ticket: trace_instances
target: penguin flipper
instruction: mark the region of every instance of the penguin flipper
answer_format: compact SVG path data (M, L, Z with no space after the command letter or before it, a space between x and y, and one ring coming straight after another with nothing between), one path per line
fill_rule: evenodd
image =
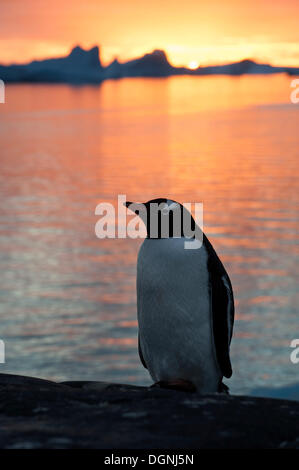
M230 378L232 374L232 368L229 354L230 344L233 332L234 314L234 302L233 291L230 279L223 265L211 244L204 234L204 243L208 249L209 255L210 289L211 302L212 306L213 332L216 352L218 363L222 373L225 377Z
M212 299L213 321L214 338L218 362L221 370L225 377L230 378L232 374L232 368L230 360L229 351L233 328L234 314L234 304L233 293L229 277L226 272L221 275L215 275L212 284Z
M143 366L147 369L147 366L144 359L142 351L140 341L140 337L138 333L138 350L140 359Z

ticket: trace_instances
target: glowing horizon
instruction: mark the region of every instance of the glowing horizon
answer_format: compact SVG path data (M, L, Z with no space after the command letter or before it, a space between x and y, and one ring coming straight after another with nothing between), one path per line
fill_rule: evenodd
M184 5L168 0L154 0L150 3L140 0L103 0L99 2L92 0L66 0L62 3L54 0L45 8L36 0L15 0L11 2L3 2L0 6L1 29L0 38L0 64L25 63L35 59L66 56L77 43L85 49L97 44L101 46L101 60L105 66L116 57L122 62L138 57L155 49L163 49L172 65L179 66L220 64L234 62L248 58L273 65L299 66L299 30L297 26L299 15L299 3L295 0L276 0L274 5L268 0L253 0L241 3L237 0L213 0L204 4L197 0L185 0Z

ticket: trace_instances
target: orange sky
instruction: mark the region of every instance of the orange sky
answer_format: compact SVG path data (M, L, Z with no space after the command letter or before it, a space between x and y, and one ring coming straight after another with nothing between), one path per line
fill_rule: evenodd
M0 5L0 62L4 63L28 61L37 58L65 55L73 45L79 44L86 48L98 44L102 46L101 57L105 64L117 55L120 60L126 60L157 48L164 49L173 65L221 63L248 58L252 58L280 65L299 65L299 0L183 0L50 0L1 0Z

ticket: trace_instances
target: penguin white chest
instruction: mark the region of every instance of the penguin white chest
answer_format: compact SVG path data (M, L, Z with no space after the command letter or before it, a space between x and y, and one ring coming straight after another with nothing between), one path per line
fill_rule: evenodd
M184 379L193 382L201 392L210 392L217 391L222 376L216 358L213 334L212 319L212 311L210 303L208 256L204 245L199 249L185 249L185 238L145 239L139 251L137 269L137 302L140 344L143 356L151 376L155 381L166 380Z

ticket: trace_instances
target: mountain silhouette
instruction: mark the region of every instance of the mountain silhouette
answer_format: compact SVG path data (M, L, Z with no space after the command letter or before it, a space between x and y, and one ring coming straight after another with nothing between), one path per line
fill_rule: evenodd
M299 68L289 67L275 67L268 64L259 64L249 58L232 64L199 67L195 70L184 67L174 67L169 62L166 53L162 50L155 50L138 58L122 63L115 59L106 67L101 64L100 51L98 45L86 51L78 45L71 50L70 54L65 57L53 58L42 60L36 60L26 64L4 66L0 64L0 79L7 83L12 82L35 82L80 84L89 83L99 83L105 79L129 77L165 77L175 75L197 75L195 76L222 74L226 75L261 74L286 73L290 75L299 75Z
M73 48L68 56L59 58L53 58L31 62L31 63L22 65L0 66L0 77L6 82L52 82L57 83L61 82L74 83L98 83L102 81L103 69L100 59L99 47L95 46L89 50L84 50L79 45Z

